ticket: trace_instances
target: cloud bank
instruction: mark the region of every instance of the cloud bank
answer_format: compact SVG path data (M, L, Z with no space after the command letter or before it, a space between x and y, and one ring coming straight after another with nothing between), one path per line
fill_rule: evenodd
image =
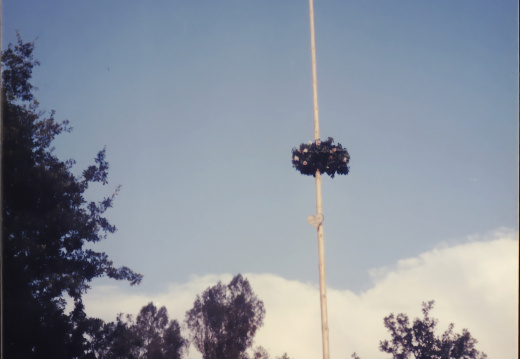
M518 356L518 233L504 230L487 237L474 237L462 244L450 247L442 246L414 257L402 260L392 267L374 269L371 273L373 284L370 289L361 293L333 288L327 288L331 358L348 358L355 351L363 358L387 358L378 349L379 340L389 338L383 324L383 318L391 313L406 313L411 319L421 316L421 302L434 299L436 303L431 315L439 319L438 330L443 332L451 322L455 324L455 332L460 333L464 327L478 340L477 349L486 352L490 358L513 358ZM244 273L258 296L264 303L267 312L264 324L255 337L255 346L260 345L267 349L273 357L286 352L294 359L321 358L321 334L318 285L285 279L274 274ZM167 308L171 318L183 322L185 311L191 308L196 295L221 280L226 284L232 277L232 274L193 276L188 283L172 283L163 293L154 295L125 293L116 286L95 286L84 298L87 314L112 322L118 312L137 314L141 307L151 301ZM200 354L192 347L188 358L200 358Z

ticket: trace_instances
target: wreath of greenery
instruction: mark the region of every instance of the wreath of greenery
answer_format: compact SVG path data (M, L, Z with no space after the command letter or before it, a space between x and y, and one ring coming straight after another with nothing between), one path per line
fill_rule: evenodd
M350 156L347 151L341 144L333 145L334 140L331 136L325 141L318 140L314 142L309 142L309 144L301 144L298 148L294 147L292 150L292 161L293 167L297 169L302 175L311 175L315 176L317 170L328 175L333 179L335 174L346 175L350 172L348 165L350 160Z

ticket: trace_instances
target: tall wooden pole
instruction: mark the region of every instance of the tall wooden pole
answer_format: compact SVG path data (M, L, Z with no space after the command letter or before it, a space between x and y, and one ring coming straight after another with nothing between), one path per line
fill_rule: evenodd
M321 175L318 169L315 174L316 194L316 218L320 218L322 222L317 224L317 233L319 257L319 271L320 293L321 316L322 326L322 337L323 359L329 359L330 355L329 350L329 334L327 308L325 270L325 263L324 244L322 200L321 191ZM313 0L309 0L310 14L311 47L312 63L312 77L313 97L314 119L314 135L315 141L319 141L319 121L318 108L317 85L316 57L314 27L314 21Z
M311 49L312 67L312 76L313 98L314 120L314 136L315 140L319 140L319 122L318 107L317 84L316 56L315 42L314 19L313 0L309 0L310 14Z

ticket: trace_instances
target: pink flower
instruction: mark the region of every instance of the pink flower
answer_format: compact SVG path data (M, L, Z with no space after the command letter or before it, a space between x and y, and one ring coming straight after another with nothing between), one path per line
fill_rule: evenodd
M336 152L337 148L333 148L332 151L332 152Z
M307 161L305 161L304 160L303 165L307 165Z

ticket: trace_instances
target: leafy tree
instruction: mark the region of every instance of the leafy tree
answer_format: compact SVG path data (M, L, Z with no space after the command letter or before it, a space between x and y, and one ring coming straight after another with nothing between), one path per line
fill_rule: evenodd
M216 285L205 290L201 296L197 295L193 308L186 313L186 323L189 330L191 341L202 355L204 359L237 359L246 357L246 350L252 345L254 336L258 328L262 327L265 314L263 302L257 298L247 279L238 273L227 286L220 282Z
M264 348L261 346L259 346L255 348L255 349L252 356L252 359L270 359L270 355L268 351Z
M181 335L179 323L175 320L169 321L167 310L164 306L158 309L151 301L149 304L143 307L138 315L134 329L137 337L141 338L144 342L139 358L148 359L161 359L166 358L177 359L181 359L184 349L188 347L188 342Z
M487 355L476 350L475 347L477 340L473 338L467 329L463 329L462 334L457 334L453 333L454 324L450 324L447 330L439 337L435 335L435 329L438 321L428 315L434 305L434 301L430 301L422 304L423 319L416 318L411 326L407 316L401 313L396 316L393 314L384 318L384 324L390 333L392 338L390 341L386 340L380 342L379 348L381 352L391 354L393 359L406 359L410 358L419 359L486 359ZM360 358L354 353L351 357L358 359Z
M259 347L256 347L251 357L251 359L269 359L272 357L271 356L267 350L261 346L257 346ZM280 356L276 357L276 359L290 359L286 352Z
M135 321L131 315L127 315L123 319L123 314L119 314L115 322L103 324L94 334L92 339L93 349L97 358L110 359L181 359L188 346L188 341L182 337L179 323L175 320L169 321L167 311L164 306L159 309L151 302L141 309Z
M2 339L5 358L73 358L88 357L88 334L100 326L100 322L86 317L82 302L82 296L89 288L89 284L93 279L104 276L119 280L127 280L132 285L140 283L142 276L125 267L116 268L106 254L85 248L85 244L98 242L117 229L104 216L105 211L111 207L115 194L98 202L87 202L84 197L89 185L98 182L106 186L109 166L105 158L105 150L100 151L95 158L95 163L82 172L81 176L77 177L71 173L74 160L61 161L53 153L52 142L60 133L71 131L67 121L56 122L54 110L47 115L39 109L39 105L33 94L34 87L30 82L33 68L40 63L33 58L34 42L23 42L18 34L17 44L9 46L2 54L2 83L1 96L3 116L2 137L2 207L3 287L3 321L5 330ZM65 312L65 294L74 300L74 309L71 314Z
M138 359L140 350L143 346L143 340L137 336L132 327L133 324L131 315L126 315L126 321L121 313L117 315L116 322L106 323L102 322L97 326L97 330L93 331L90 342L91 346L90 350L96 358L105 359Z

